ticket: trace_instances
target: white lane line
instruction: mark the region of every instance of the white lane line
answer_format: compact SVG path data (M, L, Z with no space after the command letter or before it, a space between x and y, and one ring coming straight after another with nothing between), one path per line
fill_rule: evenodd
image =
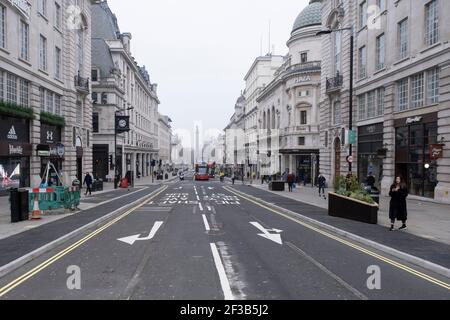
M199 203L199 207L201 211L204 211L204 209L201 203Z
M196 197L199 202L200 200L200 198L198 194Z
M203 214L202 217L203 217L203 221L205 226L206 231L210 231L211 230L207 219L206 217L207 216Z
M220 281L225 300L234 300L234 296L233 296L229 282L225 272L224 266L223 265L217 248L215 244L213 243L210 244L213 256L217 271L218 271Z

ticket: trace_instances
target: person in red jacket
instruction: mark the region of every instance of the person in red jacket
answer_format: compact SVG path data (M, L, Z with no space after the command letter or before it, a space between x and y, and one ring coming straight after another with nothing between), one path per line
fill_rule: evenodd
M287 181L289 188L289 192L293 192L293 187L295 182L295 178L294 174L290 173L289 173L287 177Z

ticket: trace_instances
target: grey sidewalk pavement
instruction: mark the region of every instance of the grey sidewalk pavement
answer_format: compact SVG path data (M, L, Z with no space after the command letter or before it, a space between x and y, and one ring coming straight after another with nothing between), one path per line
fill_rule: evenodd
M406 232L428 239L450 245L450 205L439 204L431 202L414 199L407 199L408 209L408 230ZM291 193L287 191L281 192L272 192L274 193L292 199L325 209L328 209L328 195L326 200L318 195L318 189L306 186L299 186ZM390 227L389 212L389 207L390 197L380 197L379 225ZM262 185L261 181L255 182L251 186L270 192L267 184ZM236 186L242 184L241 182L236 182ZM251 184L247 181L246 186ZM330 190L326 190L327 195ZM401 226L397 222L397 227Z
M29 230L34 229L46 224L51 223L76 214L76 212L56 215L44 215L41 220L35 221L25 221L12 224L10 217L10 205L8 196L5 196L0 198L0 240ZM81 202L79 208L81 211L95 208L100 202L107 201L111 198L104 195L117 192L119 194L121 193L120 189L114 190L114 184L110 182L104 182L103 191L92 193L92 196L88 196L84 195L85 189L82 190ZM135 180L135 188L146 186L154 186L173 181L178 178L169 176L169 180L157 181L156 177L152 183L152 177L147 177ZM96 199L100 199L97 202Z

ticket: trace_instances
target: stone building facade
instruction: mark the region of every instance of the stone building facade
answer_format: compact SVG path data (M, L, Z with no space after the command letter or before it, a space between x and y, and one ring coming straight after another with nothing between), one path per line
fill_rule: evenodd
M51 162L61 172L66 184L70 184L74 178L81 179L84 172L92 170L92 109L89 78L91 66L91 1L86 0L26 1L10 1L2 0L0 4L0 72L1 128L4 129L0 138L0 171L2 178L2 188L13 186L27 187L39 185L46 163Z
M151 175L151 160L158 160L158 153L159 115L158 110L159 100L157 94L157 85L152 83L145 67L139 66L132 55L130 42L132 37L130 33L121 33L115 16L111 11L106 1L98 1L92 7L94 31L92 35L92 81L94 108L93 120L94 126L94 174L103 179L113 179L116 173L122 177L132 171L135 178ZM130 131L117 135L117 145L114 138L115 114L130 117Z
M353 122L357 137L354 146L354 172L363 183L368 174L375 176L377 187L387 194L395 176L401 176L407 184L411 195L432 199L450 204L449 138L450 110L449 98L450 74L450 21L444 17L447 2L442 0L362 1L337 1L329 0L323 2L323 25L330 28L354 26L354 115ZM348 150L347 137L345 131L348 122L349 44L350 30L323 37L324 54L323 58L322 121L323 128L321 164L330 178L346 171ZM341 119L337 119L336 101L339 101Z
M311 1L309 5L300 13L294 24L290 39L287 43L289 50L288 54L284 57L284 64L274 73L274 79L265 87L260 92L257 99L261 122L261 130L276 130L278 137L272 137L271 146L275 138L280 142L270 148L271 153L277 155L279 164L277 173L290 172L295 174L299 181L313 185L319 171L319 109L321 74L321 39L316 36L317 32L321 30L321 1ZM279 150L272 150L276 146Z

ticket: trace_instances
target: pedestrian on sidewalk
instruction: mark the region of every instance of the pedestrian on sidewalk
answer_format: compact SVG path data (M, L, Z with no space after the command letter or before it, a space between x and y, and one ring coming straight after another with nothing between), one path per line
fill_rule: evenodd
M85 176L83 184L85 184L87 189L85 195L87 196L88 192L91 197L92 193L92 185L93 181L92 177L88 171Z
M403 223L399 230L404 230L408 227L406 226L407 216L407 206L406 199L408 196L408 191L406 185L401 177L396 177L393 185L391 186L389 196L391 197L389 214L391 221L391 226L390 231L394 231L395 221L397 220Z
M232 184L234 185L235 184L236 176L234 172L232 174Z
M319 197L323 197L326 201L325 186L326 188L326 178L321 174L323 173L319 173L318 180L319 193Z
M295 176L291 173L290 172L287 176L287 181L289 189L289 192L293 192L293 188L295 180Z

